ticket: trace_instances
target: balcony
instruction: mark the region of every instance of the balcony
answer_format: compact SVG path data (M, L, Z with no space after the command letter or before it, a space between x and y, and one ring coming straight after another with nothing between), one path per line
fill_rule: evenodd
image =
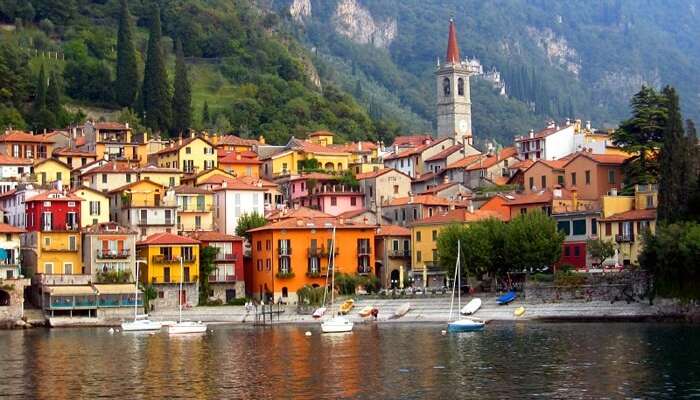
M41 273L35 275L32 279L32 284L51 285L86 285L90 283L92 279L92 275L82 274L45 274Z
M318 257L316 258L321 257L323 256L325 252L325 248L323 247L311 247L307 249L308 256L309 258Z
M174 225L174 220L172 219L166 219L162 221L164 222L157 222L152 219L150 221L148 218L144 219L139 217L138 221L138 225L141 226L170 226Z
M235 282L236 280L236 276L234 275L227 275L218 273L216 274L209 275L208 280L210 282Z
M371 246L367 246L365 247L358 247L357 251L358 255L370 255L371 253Z
M142 199L139 201L129 198L129 196L122 196L122 209L133 208L177 208L178 206L177 202L173 199L164 199L157 202L152 199Z
M229 261L234 262L238 261L238 255L236 254L229 254L217 253L217 255L215 259L215 261Z
M50 232L54 231L59 232L64 232L66 231L71 232L75 232L80 230L80 225L77 221L73 223L61 224L42 224L41 227L42 232Z
M329 257L330 255L330 249L328 249L322 248L322 251L321 256L324 257ZM340 255L339 254L339 247L336 247L335 249L334 256Z
M151 283L154 284L176 284L180 282L178 279L163 279L159 280L156 276L151 278ZM183 283L197 283L199 278L198 275L194 275L189 277L184 277L187 278L183 280Z
M407 258L411 256L411 254L410 250L392 250L388 251L388 256L394 258Z
M616 235L614 240L618 243L629 243L634 242L634 234L632 233L626 233L624 234Z
M292 249L290 248L279 248L277 249L279 257L280 256L285 256L285 257L293 255L292 254Z
M186 212L197 213L208 212L212 211L213 207L211 204L207 205L201 205L191 204L185 205L182 204L178 205L178 211L181 212Z
M160 255L154 255L151 259L153 263L166 264L180 264L180 257ZM184 258L182 263L192 263L196 262L196 257L192 257L188 258Z
M131 254L130 249L117 250L103 249L98 249L96 252L96 258L104 260L118 259L119 260L124 259L128 259Z
M367 265L361 265L357 267L357 270L358 274L362 275L366 275L370 273L371 273L371 267Z
M41 248L43 252L79 252L80 250L80 246L76 245L72 247L67 245L62 245L58 244L56 245L52 245L48 246L42 245L42 247Z

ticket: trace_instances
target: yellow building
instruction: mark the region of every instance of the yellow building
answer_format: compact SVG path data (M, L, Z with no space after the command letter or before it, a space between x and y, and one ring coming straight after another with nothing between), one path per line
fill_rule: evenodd
M612 195L602 197L602 217L598 222L598 234L600 239L616 243L616 256L609 260L605 260L604 264L615 264L619 265L638 264L638 257L644 245L644 235L648 233L655 233L656 223L656 209L658 202L658 193L656 185L635 185L635 195L629 196Z
M138 170L138 180L149 180L166 187L174 187L180 185L182 173L178 168L165 168L152 165L148 165L139 169Z
M83 186L73 190L71 193L82 199L81 206L81 227L85 227L100 223L110 222L109 198L108 195L100 191Z
M41 184L46 184L60 180L65 185L69 185L71 178L71 168L65 163L53 158L50 158L39 161L34 164L34 173L37 178L37 182Z
M182 185L174 188L178 205L177 224L179 233L199 231L210 231L214 230L213 208L214 197L213 192L202 188Z
M178 168L183 172L189 174L195 174L213 168L217 167L217 155L212 144L203 138L199 137L191 137L184 139L181 138L176 142L154 154L155 162L159 167L168 168Z
M267 178L275 178L298 174L304 162L313 159L317 161L318 167L330 171L344 171L348 169L352 160L351 152L346 151L343 147L332 145L332 136L324 135L322 140L314 137L315 133L309 136L315 141L292 138L288 143L285 148L277 152L262 158L263 165L262 175Z
M213 168L194 175L189 175L182 178L181 183L182 185L198 186L203 184L215 178L219 180L224 179L235 179L235 176L225 171L220 168Z
M110 219L124 226L130 227L139 232L139 237L144 238L153 234L163 232L176 233L177 209L177 203L174 189L165 187L149 180L141 180L116 189L109 192L110 200Z
M477 221L492 218L500 220L505 220L504 216L496 211L482 210L457 209L415 221L410 225L412 242L411 251L412 278L415 287L441 287L447 285L445 271L440 267L437 246L438 235L447 226L454 223L467 224Z
M155 309L173 309L178 307L178 293L181 293L182 304L193 305L198 305L199 246L200 242L190 238L167 233L156 233L136 243L138 258L147 261L147 266L140 271L140 281L145 284L152 284L158 293L157 297L152 303ZM183 291L179 292L179 285L182 279L183 285Z

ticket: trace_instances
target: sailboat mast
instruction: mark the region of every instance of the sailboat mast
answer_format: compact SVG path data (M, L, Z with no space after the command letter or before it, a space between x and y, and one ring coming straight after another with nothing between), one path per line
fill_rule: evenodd
M135 264L135 294L134 315L134 322L135 320L136 322L138 313L137 314L138 306L138 261L136 261Z
M180 260L180 267L181 265L180 274L180 287L178 295L179 309L179 322L182 323L182 301L183 279L184 268L183 263L183 258L181 255Z
M461 252L461 243L462 242L458 241L458 259L457 257L459 267L458 268L458 273L457 277L458 281L458 286L457 290L458 294L458 309L461 313L461 264Z
M460 257L460 241L458 241L458 253L456 262L455 267L455 274L453 278L453 287L450 306L449 320L451 321L452 319L452 315L454 302L455 288L456 288L459 271Z
M331 315L334 316L334 286L335 268L334 264L335 258L335 244L336 228L337 227L333 226L332 235L331 246L330 253L331 251L330 260L330 265L332 269L331 288Z

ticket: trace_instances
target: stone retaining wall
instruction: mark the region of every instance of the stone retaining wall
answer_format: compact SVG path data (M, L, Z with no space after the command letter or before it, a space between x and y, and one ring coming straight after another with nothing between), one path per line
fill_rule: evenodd
M648 298L650 286L648 273L642 271L624 271L594 274L585 274L585 283L581 285L569 286L546 283L529 280L525 286L525 297L528 303L545 303L567 301L640 301Z

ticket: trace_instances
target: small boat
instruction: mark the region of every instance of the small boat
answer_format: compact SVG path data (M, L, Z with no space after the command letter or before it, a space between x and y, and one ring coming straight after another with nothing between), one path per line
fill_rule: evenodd
M166 327L168 326L177 324L177 321L171 320L166 320L162 321L156 321L160 323L162 327Z
M313 312L312 317L315 318L321 318L325 313L327 309L325 308L327 307L319 307Z
M326 321L321 324L322 332L325 333L334 333L351 332L353 328L353 323L347 318L343 316L337 316Z
M166 331L170 334L181 334L204 333L207 329L207 325L200 322L185 321L183 322L179 322L175 324L166 326Z
M340 313L345 315L346 314L350 312L354 306L354 300L350 299L344 302L344 303L340 305L339 309Z
M463 315L470 315L474 313L481 307L482 303L481 299L479 298L474 298L466 305L461 309L460 313Z
M366 306L359 311L359 315L362 317L367 317L371 314L373 307L374 306L369 305L367 306Z
M517 296L517 295L514 291L510 291L505 294L497 298L497 303L500 305L505 305L511 303Z
M462 332L466 332L479 331L484 329L484 322L480 320L469 318L465 318L448 323L448 332L455 333Z
M522 316L525 312L525 309L522 305L514 310L514 314L517 318L518 317Z
M147 319L140 319L129 322L125 322L121 324L122 331L139 331L160 330L163 326L160 322L154 321Z
M409 311L411 307L410 303L407 302L398 307L394 312L393 316L392 316L395 320L395 318L399 318L405 315Z

